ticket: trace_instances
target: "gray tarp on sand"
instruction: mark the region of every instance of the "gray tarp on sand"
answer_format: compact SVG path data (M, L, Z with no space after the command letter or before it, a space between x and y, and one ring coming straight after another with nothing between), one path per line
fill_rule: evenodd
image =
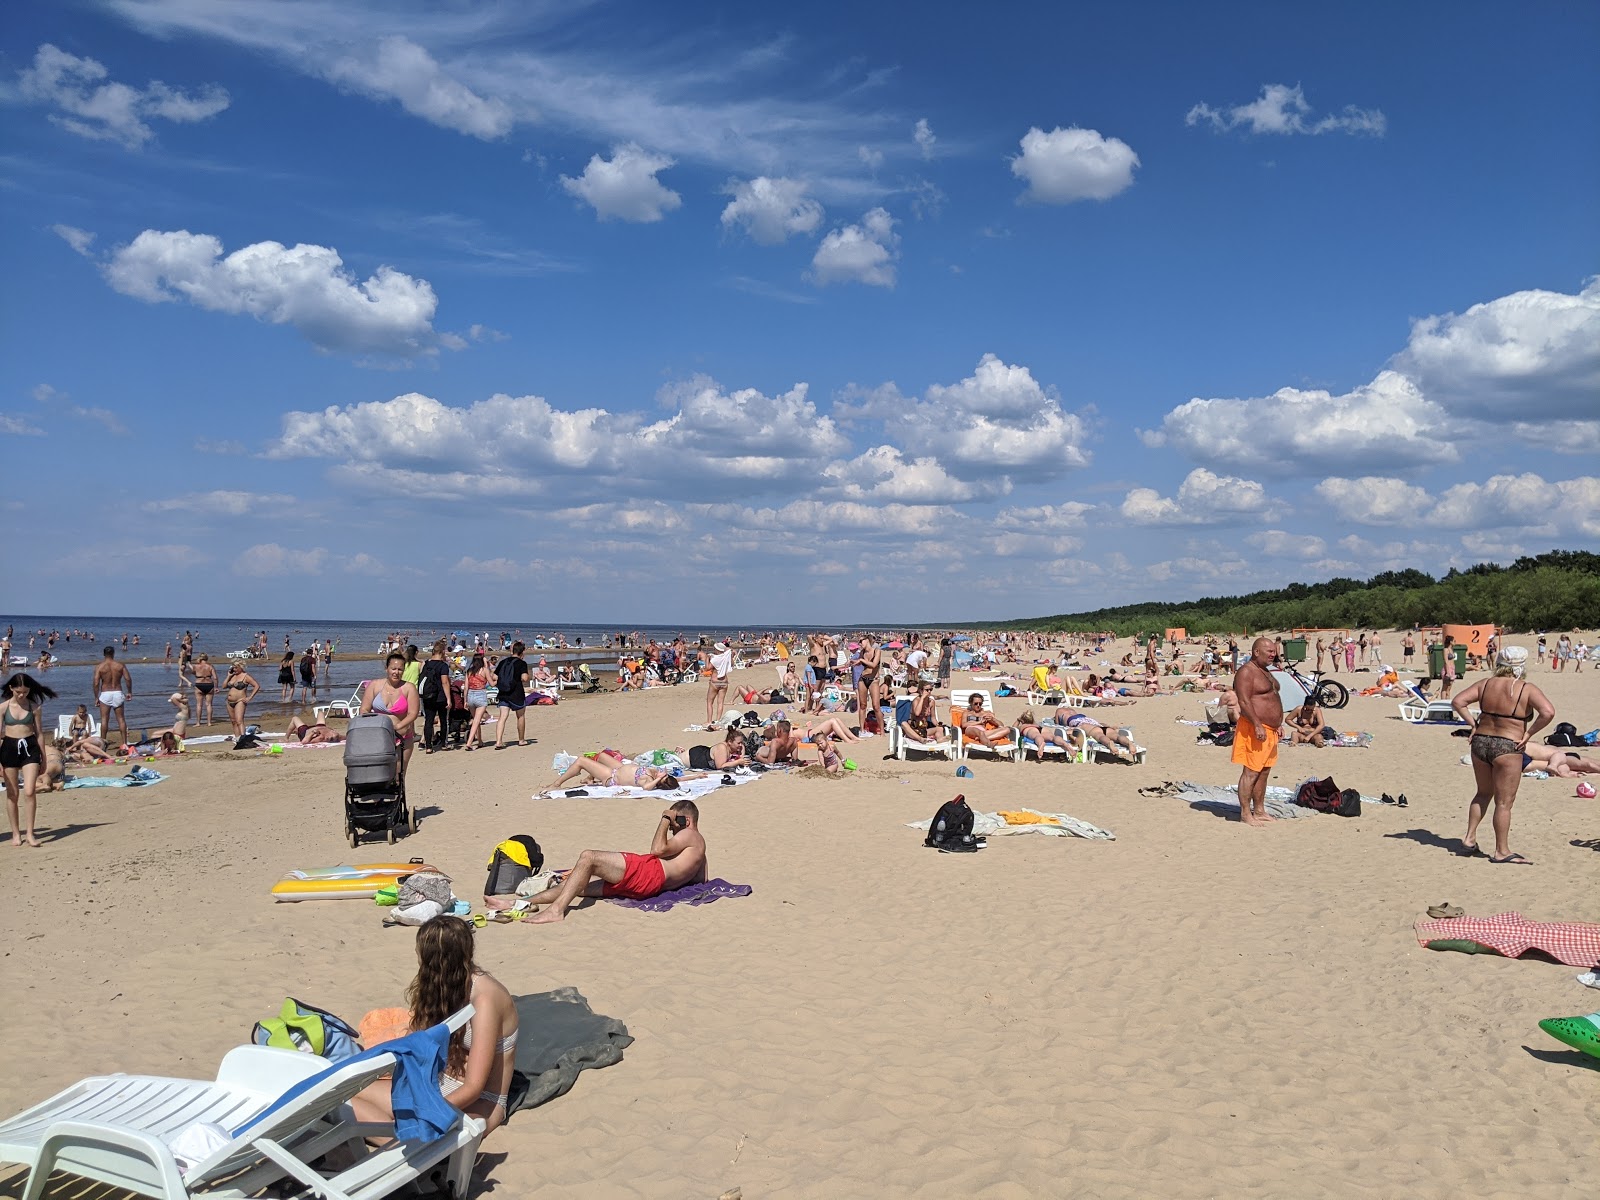
M545 1103L570 1091L582 1069L607 1067L621 1060L624 1049L634 1041L622 1021L593 1013L586 999L573 987L513 998L520 1022L514 1061L515 1068L508 1105L508 1114Z

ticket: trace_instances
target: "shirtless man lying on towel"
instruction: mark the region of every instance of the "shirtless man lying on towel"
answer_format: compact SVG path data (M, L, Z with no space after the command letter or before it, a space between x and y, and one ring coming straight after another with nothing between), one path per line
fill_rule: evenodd
M536 924L562 922L569 905L580 896L643 899L707 879L706 845L698 827L698 808L690 799L676 801L660 815L649 853L584 850L560 884L530 897L531 904L550 906L524 923Z

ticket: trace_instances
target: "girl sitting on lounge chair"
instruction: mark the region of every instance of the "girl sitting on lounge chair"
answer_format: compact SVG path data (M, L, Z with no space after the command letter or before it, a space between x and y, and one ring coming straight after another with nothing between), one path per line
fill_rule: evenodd
M418 928L416 945L419 969L406 994L413 1032L435 1026L470 1002L476 1011L467 1026L452 1036L440 1087L446 1101L454 1108L485 1120L489 1133L505 1122L518 1034L518 1015L511 995L501 983L474 963L474 927L457 917L442 914ZM390 1080L384 1079L364 1089L351 1102L359 1121L387 1124L394 1121Z

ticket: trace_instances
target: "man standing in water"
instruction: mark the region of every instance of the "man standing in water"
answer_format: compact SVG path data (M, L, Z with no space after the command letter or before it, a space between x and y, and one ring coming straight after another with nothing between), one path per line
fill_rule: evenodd
M109 747L110 719L113 714L124 745L128 742L128 737L123 708L127 698L132 696L131 677L125 665L115 660L115 647L107 646L103 651L103 660L94 670L92 688L99 708L102 737Z
M1232 750L1232 761L1242 767L1238 790L1242 823L1257 827L1273 820L1265 811L1265 792L1271 768L1276 763L1279 734L1284 715L1278 682L1269 671L1275 652L1275 644L1270 638L1258 637L1253 643L1250 657L1238 670L1234 679L1234 691L1238 699L1239 713Z

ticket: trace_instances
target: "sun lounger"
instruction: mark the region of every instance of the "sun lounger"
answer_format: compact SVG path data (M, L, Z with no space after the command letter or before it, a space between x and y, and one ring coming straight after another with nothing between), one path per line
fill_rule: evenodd
M358 1200L377 1200L443 1165L447 1184L463 1195L485 1124L467 1115L442 1137L432 1142L392 1141L382 1149L366 1150L364 1138L394 1135L393 1126L354 1122L346 1102L395 1067L395 1056L381 1053L334 1068L326 1060L310 1054L251 1045L237 1048L225 1055L214 1082L130 1075L92 1076L0 1124L0 1160L30 1167L22 1200L41 1200L51 1173L59 1171L158 1200L187 1200L191 1197L243 1198L289 1176L318 1196ZM233 1132L230 1140L205 1158L185 1168L174 1155L170 1143L189 1128L203 1122ZM331 1172L310 1165L340 1146L358 1155L353 1164ZM452 1030L463 1027L474 1011L470 1005L444 1022ZM309 1080L312 1086L279 1104L279 1098Z
M318 722L325 721L328 716L350 719L360 714L363 694L368 681L362 680L348 699L340 701L333 701L327 704L313 706L313 713Z
M953 729L947 725L940 725L941 735L938 741L919 742L906 737L898 721L894 720L892 716L887 723L891 752L897 760L906 760L908 752L918 752L928 754L942 754L951 759L960 757Z
M1019 754L1019 749L1014 736L1012 741L996 745L988 745L965 734L961 727L962 715L967 711L971 696L978 695L983 698L983 710L993 712L992 699L987 689L952 689L951 694L952 710L951 721L952 728L958 732L958 756L963 758L975 753L985 753L1016 762Z
M64 713L58 715L56 730L56 738L64 740L71 740L70 728L74 714ZM91 714L88 718L88 733L94 737L99 737L101 732L100 724L98 718Z
M1401 718L1411 723L1465 724L1456 715L1449 700L1439 699L1430 700L1415 688L1408 685L1407 689L1411 698L1399 703L1399 713Z

